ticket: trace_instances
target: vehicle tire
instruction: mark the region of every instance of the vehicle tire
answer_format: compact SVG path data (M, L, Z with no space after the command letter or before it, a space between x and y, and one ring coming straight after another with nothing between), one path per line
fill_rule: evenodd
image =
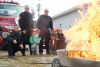
M57 58L55 58L52 62L51 67L62 67L60 60Z

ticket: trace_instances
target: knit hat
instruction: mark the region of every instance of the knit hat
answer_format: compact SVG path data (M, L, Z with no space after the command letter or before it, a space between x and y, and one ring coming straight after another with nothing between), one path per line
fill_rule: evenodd
M32 32L37 32L37 29L32 29Z
M37 29L32 29L32 32L31 33L37 32Z

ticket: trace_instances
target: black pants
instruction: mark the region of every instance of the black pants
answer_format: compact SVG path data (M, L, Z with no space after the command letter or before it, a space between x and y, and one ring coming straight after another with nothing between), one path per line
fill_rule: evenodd
M45 36L41 36L41 40L39 46L39 53L43 53L43 45L45 45L47 55L48 54L50 54L50 48L49 44L50 38L50 34L46 34Z
M32 51L31 46L29 41L31 34L31 29L27 29L25 34L21 33L22 34L23 44L24 47L22 51L23 51L23 54L25 54L26 43L27 44L29 45L30 55L32 55Z
M19 45L20 44L14 44L11 42L9 42L7 46L8 46L8 56L15 56L15 54L17 51L21 51L21 52L23 56L23 52Z

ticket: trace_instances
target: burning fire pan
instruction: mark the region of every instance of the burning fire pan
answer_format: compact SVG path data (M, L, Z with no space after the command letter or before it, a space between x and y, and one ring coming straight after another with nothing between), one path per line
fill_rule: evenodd
M54 59L52 63L52 67L100 67L100 61L95 61L83 59L75 58L71 58L67 57L66 52L66 50L64 49L60 49L62 50L57 50L57 52L58 58Z

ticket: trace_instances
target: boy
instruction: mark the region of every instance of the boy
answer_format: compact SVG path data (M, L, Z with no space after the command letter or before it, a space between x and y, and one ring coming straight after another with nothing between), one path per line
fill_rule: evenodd
M10 34L10 36L9 34L7 38L8 46L8 56L11 57L16 55L14 54L18 51L21 51L22 52L23 46L22 45L22 41L21 37L20 30L19 26L15 26L14 29ZM24 54L22 54L22 55L23 55Z
M35 56L37 53L37 46L40 42L41 38L39 36L39 32L38 34L39 30L37 29L33 29L32 32L32 36L31 34L30 40L32 52Z

